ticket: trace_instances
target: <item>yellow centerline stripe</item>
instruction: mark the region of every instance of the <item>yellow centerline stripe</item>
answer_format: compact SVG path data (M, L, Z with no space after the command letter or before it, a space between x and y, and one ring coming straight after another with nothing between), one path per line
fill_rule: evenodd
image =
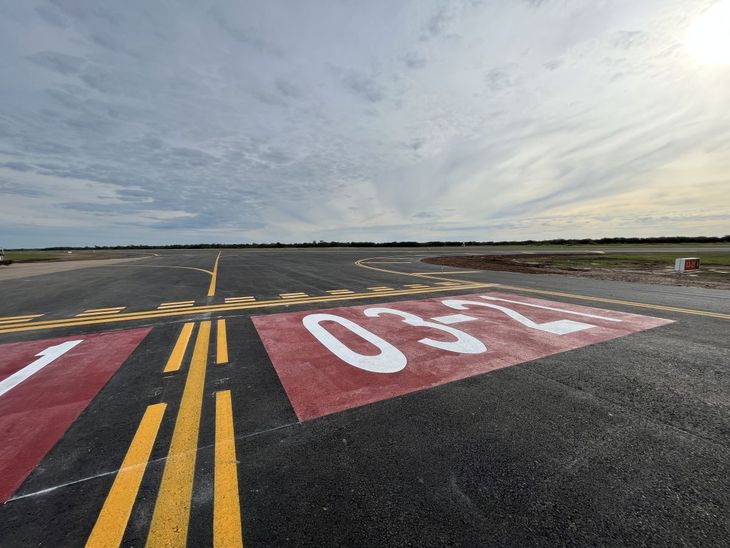
M178 371L182 364L183 358L189 342L194 326L194 322L189 322L184 324L179 335L175 345L162 373L168 373Z
M186 546L199 432L206 369L208 356L211 322L203 321L200 325L191 362L173 432L171 444L151 522L147 543L147 547L170 546Z
M228 351L226 324L226 319L217 319L217 333L216 356L216 364L225 364L229 362Z
M221 252L219 252L215 260L210 283L207 295L209 297L214 297L216 289L218 266Z
M124 305L119 307L100 308L96 309L88 309L83 312L85 313L106 312L120 311L124 309Z
M280 297L284 299L290 299L297 298L308 297L308 294L301 292L303 293L284 293L280 294Z
M159 403L148 406L142 418L98 517L94 527L86 543L87 548L100 548L120 545L144 474L146 470L149 459L166 407L166 403Z
M328 290L325 292L333 295L344 294L350 294L355 293L351 290L347 289L342 289L338 290Z
M231 395L230 390L216 392L216 408L214 470L213 545L216 548L234 548L243 546L237 465Z

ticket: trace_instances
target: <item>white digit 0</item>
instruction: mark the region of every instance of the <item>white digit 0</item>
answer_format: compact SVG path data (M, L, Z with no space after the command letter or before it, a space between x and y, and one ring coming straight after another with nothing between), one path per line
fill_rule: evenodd
M401 371L407 364L406 356L395 347L383 339L355 323L345 318L331 314L318 313L309 315L303 318L303 325L314 337L336 356L350 365L366 371L377 373L393 373ZM334 322L377 347L381 352L376 355L364 355L353 351L323 327L321 323L327 321Z

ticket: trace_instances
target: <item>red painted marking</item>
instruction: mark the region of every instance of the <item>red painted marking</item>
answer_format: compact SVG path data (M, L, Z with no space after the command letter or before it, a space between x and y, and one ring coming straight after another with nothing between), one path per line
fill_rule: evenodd
M8 500L28 475L40 462L149 332L151 328L130 330L0 345L0 382L38 359L36 355L49 347L71 340L84 340L79 344L0 397L0 500L0 505Z
M667 324L670 320L538 299L517 295L486 292L478 294L272 315L252 317L255 325L299 420L303 421L427 388ZM407 357L407 365L401 371L393 373L374 373L354 367L336 356L303 326L302 320L309 314L333 314L352 321L397 347ZM419 339L428 338L440 341L455 341L454 337L429 327L416 327L405 324L401 318L390 314L372 318L365 316L362 311L375 307L385 307L411 313L426 319L454 314L464 314L478 319L450 326L471 335L486 345L487 351L477 354L465 354L452 352L418 343ZM491 308L471 307L467 310L455 310L444 305L442 301L459 299L485 302L510 308L537 323L567 320L591 324L591 328L567 334L559 335L529 328L500 311ZM321 325L354 352L377 356L379 349L331 320ZM483 295L599 316L622 321L618 322L499 301L483 301L478 295Z

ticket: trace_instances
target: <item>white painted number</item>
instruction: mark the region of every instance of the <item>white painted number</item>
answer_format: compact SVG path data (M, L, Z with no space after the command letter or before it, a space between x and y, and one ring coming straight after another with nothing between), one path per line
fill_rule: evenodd
M84 340L76 340L74 341L67 341L58 345L52 346L45 349L35 356L39 358L16 372L0 382L0 396L3 395L61 356L69 351L82 342Z
M391 344L355 323L347 319L331 314L310 314L303 319L303 326L328 349L339 358L350 365L366 371L377 373L394 373L403 370L407 363L406 356ZM372 356L360 354L350 349L323 327L321 323L327 321L335 322L378 348L380 353Z
M428 338L420 339L418 342L429 346L452 352L468 354L477 354L485 352L487 349L483 343L474 337L460 330L454 328L428 321L416 315L394 309L381 307L369 308L364 311L364 315L371 317L378 317L383 314L391 314L401 317L406 324L416 327L425 327L444 332L450 335L457 340L444 342Z
M445 300L441 303L450 308L458 310L468 310L470 306L475 306L491 308L500 311L521 324L529 328L557 335L563 335L595 327L594 325L565 319L548 322L540 324L533 321L516 311L506 307L494 304L479 301L463 300L458 299L456 300Z

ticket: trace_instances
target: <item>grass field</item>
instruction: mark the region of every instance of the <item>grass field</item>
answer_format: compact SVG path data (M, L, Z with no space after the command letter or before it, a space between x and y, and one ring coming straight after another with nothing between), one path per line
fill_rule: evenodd
M60 261L122 258L138 256L142 253L132 251L116 250L75 250L71 252L61 251L25 250L20 250L16 251L5 251L5 259L11 260L16 263L21 263L47 261Z

